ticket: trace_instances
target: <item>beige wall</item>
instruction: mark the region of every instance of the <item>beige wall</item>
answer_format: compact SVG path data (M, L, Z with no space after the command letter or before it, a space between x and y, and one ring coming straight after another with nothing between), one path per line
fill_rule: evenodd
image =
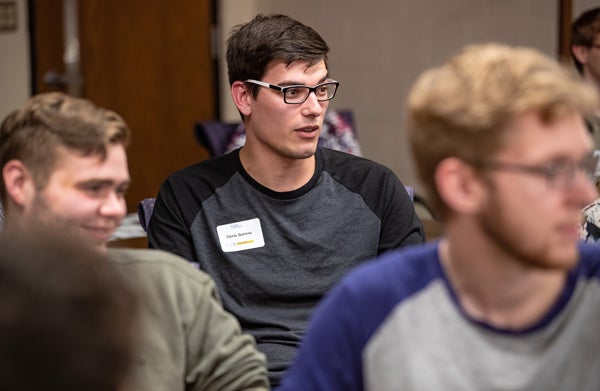
M393 169L405 183L418 187L406 146L402 124L404 119L403 106L407 92L415 78L423 69L438 64L467 43L494 41L535 47L555 57L558 51L558 0L373 0L369 1L327 0L306 0L299 2L276 0L220 0L223 21L222 30L226 37L232 25L249 20L256 13L284 13L296 18L318 30L330 46L330 74L342 83L331 108L350 108L354 111L360 140L364 155ZM227 120L238 120L238 115L229 97L227 82L223 81L222 105Z
M577 18L581 13L589 9L593 8L600 7L600 0L573 0L573 19Z
M0 75L0 120L11 111L26 100L30 93L29 39L27 20L27 0L17 0L17 31L0 32Z
M411 84L421 70L439 63L467 43L493 40L536 47L551 55L556 55L557 49L558 0L373 0L369 2L342 0L306 0L299 2L276 0L219 0L218 4L221 17L220 48L232 26L246 21L259 12L278 12L288 14L312 26L319 31L331 46L330 63L332 75L343 83L331 106L335 108L352 108L355 113L361 145L366 156L389 166L408 184L417 185L405 145L402 127L404 99ZM0 48L3 54L0 63L0 117L26 99L30 92L28 40L26 21L27 0L17 0L20 27L16 33L0 33ZM235 121L239 118L229 96L224 61L221 61L222 106L224 110L224 119ZM577 16L583 10L600 5L599 0L573 0L573 15Z

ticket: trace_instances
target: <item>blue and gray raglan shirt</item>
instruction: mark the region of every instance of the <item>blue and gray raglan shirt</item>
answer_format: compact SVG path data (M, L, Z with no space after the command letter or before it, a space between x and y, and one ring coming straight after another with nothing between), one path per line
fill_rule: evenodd
M149 223L148 236L150 246L172 252L196 263L215 280L225 308L238 318L244 331L249 332L256 338L258 348L266 354L270 378L274 385L291 362L305 330L307 320L317 302L344 274L359 264L388 250L407 245L423 243L424 237L422 226L404 186L390 169L364 158L319 147L316 153L316 168L312 179L300 189L288 192L275 192L254 181L240 163L238 150L223 156L203 161L173 174L162 185Z
M568 274L564 290L547 314L534 325L523 330L504 330L470 319L461 309L441 266L437 242L388 253L376 262L367 263L351 273L324 298L315 311L305 338L294 363L285 376L280 391L420 390L600 390L600 246L582 245L579 265Z

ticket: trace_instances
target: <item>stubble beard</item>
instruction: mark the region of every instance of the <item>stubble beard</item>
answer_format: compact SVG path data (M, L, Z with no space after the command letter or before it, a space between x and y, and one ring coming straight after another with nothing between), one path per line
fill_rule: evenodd
M57 232L70 238L87 243L92 247L101 251L105 251L106 243L98 243L90 238L83 231L78 222L64 217L54 212L51 207L48 201L43 194L38 193L34 197L31 210L28 216L29 222L35 227L39 227L53 232Z
M572 254L553 254L554 246L548 246L543 243L536 244L531 242L528 238L526 233L518 231L516 224L511 224L510 219L506 217L515 212L507 210L495 195L491 195L489 204L478 217L479 224L484 233L507 258L512 259L517 263L528 269L536 269L542 271L569 271L576 263L578 259L576 245L574 242L572 251L567 251Z

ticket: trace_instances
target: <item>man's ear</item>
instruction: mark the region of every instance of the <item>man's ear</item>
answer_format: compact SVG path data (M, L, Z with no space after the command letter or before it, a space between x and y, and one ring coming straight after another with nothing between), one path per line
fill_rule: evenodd
M8 197L16 204L20 206L25 206L32 197L35 192L35 183L29 171L25 166L21 160L14 159L7 162L2 168L2 174L4 183Z
M481 179L472 167L460 159L451 157L441 161L436 168L435 175L435 182L440 196L453 213L462 214L471 214L477 212L484 203L486 192Z
M245 116L250 115L252 111L252 107L251 103L252 99L251 93L249 89L246 84L240 81L235 81L231 87L231 94L234 102L239 111Z
M589 53L589 48L583 45L572 45L571 48L571 53L572 51L574 57L582 64L587 64L587 61Z

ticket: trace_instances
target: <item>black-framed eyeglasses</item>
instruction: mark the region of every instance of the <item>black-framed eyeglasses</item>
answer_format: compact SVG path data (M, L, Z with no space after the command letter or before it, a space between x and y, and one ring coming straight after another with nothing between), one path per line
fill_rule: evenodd
M538 176L544 178L551 188L569 188L573 186L577 172L583 172L593 184L600 173L599 160L600 162L600 151L595 151L578 162L563 160L552 161L541 165L528 165L511 162L507 162L491 160L484 160L480 166L484 169L510 171Z
M314 92L318 101L327 101L333 99L336 93L339 83L338 81L332 80L319 84L313 87L302 85L281 86L251 79L249 79L244 82L272 89L279 92L283 95L283 99L286 104L300 104L306 101L311 92Z

